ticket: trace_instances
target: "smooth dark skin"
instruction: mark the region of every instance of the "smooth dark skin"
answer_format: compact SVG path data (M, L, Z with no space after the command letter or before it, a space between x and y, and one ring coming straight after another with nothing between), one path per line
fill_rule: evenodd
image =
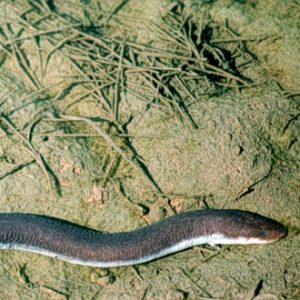
M205 235L219 233L229 238L257 238L270 242L283 238L287 232L286 228L278 222L254 213L237 210L220 210L210 209L185 212L166 219L160 222L128 232L106 233L87 228L64 220L39 215L16 213L0 213L0 243L16 249L15 245L24 245L46 250L69 257L77 258L84 261L95 261L108 262L133 260L160 252L160 251L184 240L190 239Z

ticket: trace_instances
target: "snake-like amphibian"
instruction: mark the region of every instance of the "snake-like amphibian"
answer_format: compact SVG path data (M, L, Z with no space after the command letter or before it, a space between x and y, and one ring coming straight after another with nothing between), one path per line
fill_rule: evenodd
M0 249L17 249L39 253L57 258L72 263L90 266L105 267L110 267L137 264L153 260L193 246L206 243L211 244L260 244L269 243L283 238L287 232L286 228L278 222L255 213L245 211L225 209L225 210L210 209L206 210L198 210L181 213L154 224L131 231L110 233L102 232L59 219L45 216L23 213L0 213Z

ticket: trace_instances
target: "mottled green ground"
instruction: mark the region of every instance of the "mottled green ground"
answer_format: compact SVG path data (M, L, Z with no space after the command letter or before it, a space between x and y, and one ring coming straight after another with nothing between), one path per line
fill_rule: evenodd
M199 27L204 18L208 18L239 33L231 36L244 41L251 63L243 71L244 76L254 81L248 88L228 88L209 95L200 96L203 87L193 87L197 101L189 101L188 110L197 128L183 115L161 104L149 107L131 92L121 96L120 117L117 122L120 126L132 116L125 134L131 137L130 142L164 195L159 194L149 179L134 162L135 157L124 141L124 135L117 136L117 129L109 128L109 122L97 122L98 129L111 135L112 143L102 137L86 123L56 120L63 113L74 116L97 117L109 120L115 117L103 110L97 99L89 97L66 110L67 106L88 90L80 85L66 91L68 81L60 83L63 78L82 74L69 59L68 52L53 51L45 72L46 58L55 46L42 36L25 40L15 46L11 40L37 32L27 24L39 24L38 18L49 18L49 28L46 21L42 30L54 30L50 25L55 17L44 1L0 1L0 113L0 205L3 212L32 212L59 217L106 231L125 231L154 222L172 214L170 206L179 211L202 208L236 208L254 211L273 218L288 226L290 235L280 242L262 246L226 246L218 253L215 249L198 247L144 265L103 270L77 266L34 254L6 251L0 253L0 299L253 299L257 300L300 299L300 242L299 167L300 151L299 142L300 20L300 1L184 1L184 15L191 13L194 21ZM66 14L88 26L105 10L108 25L104 35L117 35L123 40L135 37L136 41L162 48L159 35L149 24L149 20L163 26L161 16L174 7L178 1L139 0L117 1L74 1L52 1L65 15L65 25L74 22ZM19 19L29 8L34 11L26 22ZM51 172L43 164L37 153L42 155ZM131 84L143 82L133 75ZM114 146L122 150L122 155L116 153ZM59 188L55 188L55 177L59 183Z

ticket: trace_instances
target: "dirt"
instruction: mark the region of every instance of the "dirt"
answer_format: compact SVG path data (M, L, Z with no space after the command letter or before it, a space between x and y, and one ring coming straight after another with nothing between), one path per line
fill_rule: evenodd
M104 231L125 231L149 224L181 211L210 208L235 208L257 212L277 220L288 227L289 233L286 238L273 244L245 246L224 246L220 249L200 246L148 263L136 266L105 269L78 266L39 255L16 251L1 251L0 256L0 287L3 299L223 299L300 299L300 239L299 172L300 150L299 144L300 64L300 1L156 1L36 1L36 7L30 0L0 1L0 113L0 190L1 212L28 212L54 216ZM206 77L213 92L207 93L206 85L192 86L195 100L188 99L187 114L166 105L162 102L146 103L133 93L120 93L120 110L113 115L105 109L105 101L89 97L72 104L89 90L89 86L79 85L69 86L71 75L79 79L82 73L70 59L62 44L58 49L43 35L36 39L32 37L12 46L11 40L33 33L29 25L43 16L41 31L52 30L51 23L56 17L55 11L64 17L65 26L78 21L85 25L82 30L93 30L91 23L105 20L103 36L119 37L123 40L164 48L162 34L153 24L164 26L164 17L168 12L176 10L191 18L198 28L209 19L220 32L219 39L226 30L236 41L221 44L228 49L243 49L236 52L238 62L249 66L242 69L242 78L252 79L243 85L230 80L230 85L214 90L218 77ZM145 98L150 92L145 87L147 82L133 72L127 76L131 88L139 90ZM84 120L70 121L70 116L93 118L96 129ZM61 41L67 36L56 34L55 41ZM19 17L28 13L27 21ZM93 73L91 68L83 71L87 74ZM83 50L93 49L90 43ZM247 53L249 61L241 60Z

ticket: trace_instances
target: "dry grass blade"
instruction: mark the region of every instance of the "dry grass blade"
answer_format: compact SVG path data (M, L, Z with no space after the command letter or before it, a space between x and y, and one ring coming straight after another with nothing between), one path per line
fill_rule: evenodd
M71 40L76 37L76 34L74 34L69 37L67 37L58 42L48 53L45 59L45 62L44 67L42 73L44 77L46 73L48 65L53 54L58 50L64 46L64 44L65 44Z
M37 163L40 167L44 174L46 178L52 197L54 197L54 195L52 187L52 182L50 177L50 175L55 182L56 190L56 192L60 195L60 191L58 182L56 178L51 170L45 161L43 157L34 147L30 141L24 136L19 131L11 122L8 118L1 114L0 117L2 121L9 130L11 131L22 141L25 148L31 157L32 156Z
M145 182L160 196L164 196L163 193L157 184L149 173L149 172L144 164L138 157L134 156L131 160L122 148L116 144L109 134L105 133L99 126L98 127L94 121L88 118L76 116L65 115L61 115L61 118L66 120L73 121L80 121L85 123L96 131L100 137L102 137L122 158L125 161L144 178Z
M121 47L119 62L117 73L116 81L114 94L113 101L112 109L113 109L114 122L118 123L119 121L119 108L121 97L120 92L121 86L122 84L122 88L124 88L124 80L122 64L123 59L124 55L124 44L122 44Z
M32 84L34 88L41 88L40 84L34 73L32 72L28 63L28 60L24 52L20 50L16 43L15 44L10 36L11 43L12 45L11 49L12 47L11 53L16 63L20 68L21 72L22 71Z
M29 166L35 162L36 160L34 159L32 160L26 161L19 164L11 168L2 174L0 174L0 180L4 179L4 178L17 172L28 166Z
M96 86L96 87L92 89L75 99L70 103L63 109L63 112L65 112L73 106L77 104L92 94L96 92L98 92L105 88L110 86L114 84L115 83L109 82L104 84L103 84L100 86ZM107 104L107 101L104 101L105 104ZM101 95L103 99L104 99L103 95Z
M9 111L8 115L10 116L14 114L16 112L27 106L36 102L35 97L36 97L48 91L57 86L67 82L67 80L63 80L43 88L37 90L31 93L26 94L25 96L21 97L18 99L16 99L17 102L22 104L19 106L17 106ZM29 99L31 100L25 104L24 102Z
M111 11L107 17L106 23L107 25L112 18L113 17L127 4L129 0L123 0L119 2Z
M59 32L64 32L69 29L72 28L77 27L81 25L81 23L77 23L79 24L73 24L65 26L63 26L59 28L52 29L40 31L37 31L31 34L25 35L27 36L16 37L3 43L4 46L11 46L13 42L14 43L21 42L38 37L48 36L54 34L61 33Z

